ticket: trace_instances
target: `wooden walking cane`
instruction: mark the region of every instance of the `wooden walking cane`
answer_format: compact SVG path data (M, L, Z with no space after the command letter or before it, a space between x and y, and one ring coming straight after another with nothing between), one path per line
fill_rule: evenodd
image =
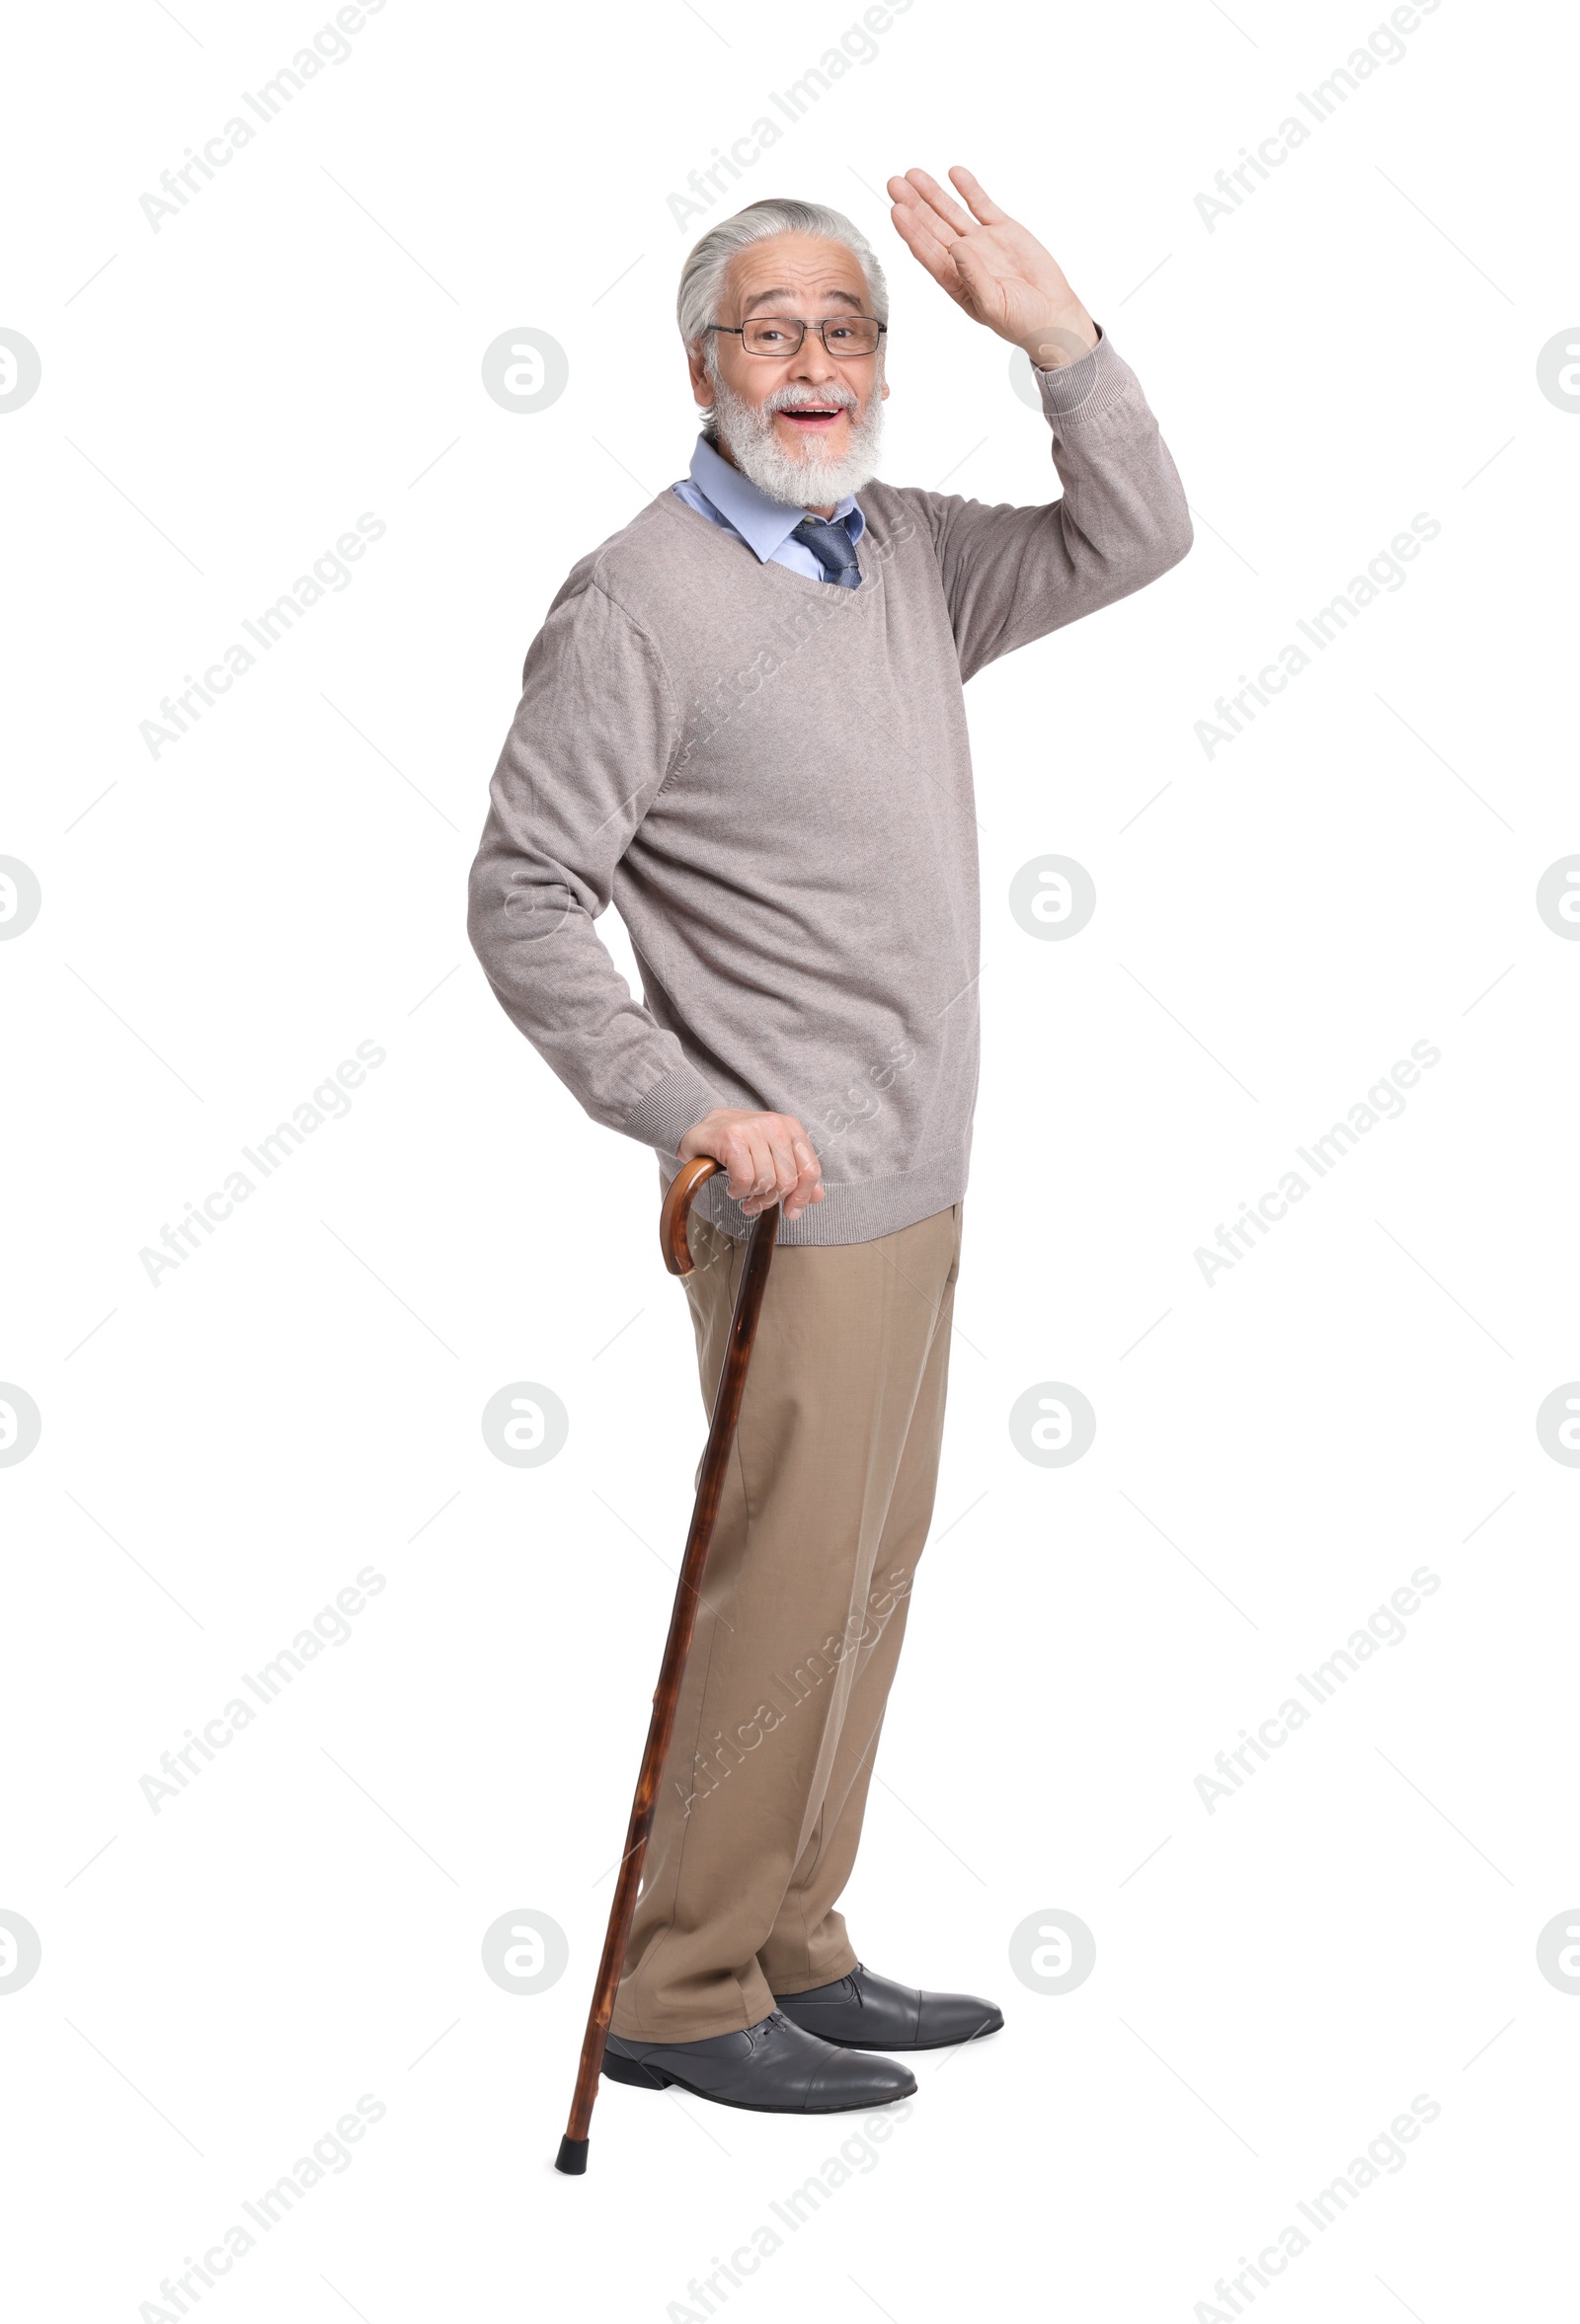
M672 1735L682 1677L692 1639L708 1551L730 1455L779 1222L778 1203L758 1214L752 1228L732 1316L725 1359L715 1397L696 1496L604 1943L583 2045L568 2127L560 2144L555 2168L572 2176L586 2173L590 2130L615 1993L629 1938L661 1776ZM697 1157L682 1165L667 1192L661 1214L661 1248L670 1273L683 1277L694 1269L687 1241L687 1218L694 1194L721 1166L711 1157Z

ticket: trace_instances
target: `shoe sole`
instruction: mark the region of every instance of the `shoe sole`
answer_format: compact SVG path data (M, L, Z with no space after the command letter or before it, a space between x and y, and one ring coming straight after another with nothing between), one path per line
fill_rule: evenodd
M862 2043L840 2040L833 2036L818 2033L815 2037L831 2047L843 2050L875 2052L887 2054L904 2054L962 2046L968 2043L988 2038L1004 2029L1001 2017L995 2025L985 2025L972 2034L926 2043ZM803 2031L814 2032L811 2027L802 2027Z
M629 2086L659 2090L673 2086L706 2101L737 2110L782 2114L830 2114L839 2112L868 2111L916 2095L915 2087L889 2095L825 2106L763 2107L722 2097L690 2083L674 2073L605 2053L601 2070L604 2077Z

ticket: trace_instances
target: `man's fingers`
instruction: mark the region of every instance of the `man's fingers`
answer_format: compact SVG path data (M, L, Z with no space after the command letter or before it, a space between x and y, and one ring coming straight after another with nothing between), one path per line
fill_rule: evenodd
M933 243L944 250L958 238L958 231L944 211L925 198L914 182L918 178L925 179L925 173L911 172L907 177L892 179L887 183L898 207L916 231L925 232ZM935 188L942 203L951 208L942 190ZM969 227L972 221L957 211L965 227Z
M821 1173L810 1143L793 1118L780 1117L781 1131L773 1139L775 1155L779 1168L777 1195L781 1202L795 1200L804 1202Z
M785 1200L795 1188L799 1178L799 1169L791 1154L790 1137L787 1128L775 1123L768 1133L772 1178L768 1185L759 1189L765 1208L774 1201Z
M962 166L953 166L949 173L951 179L970 206L973 213L979 222L989 225L1012 223L1007 214L990 198L970 170Z
M812 1201L824 1200L820 1162L802 1125L796 1118L775 1113L737 1113L725 1115L711 1142L699 1142L697 1150L711 1153L725 1171L727 1192L748 1216L756 1216L777 1202L787 1204L786 1216L793 1217ZM708 1117L696 1128L703 1131L715 1117ZM688 1131L681 1150L692 1141L693 1133Z
M786 1217L794 1217L812 1199L820 1199L821 1165L799 1123L790 1117L764 1116L762 1125L767 1144L768 1184L759 1183L753 1196L744 1206L754 1214L777 1201L786 1206Z
M927 206L949 232L944 239L970 231L974 220L951 196L950 193L925 171L914 169L906 173L907 179L921 195Z
M923 220L924 214L921 209L908 210L897 204L892 213L893 222L912 254L926 270L952 296L959 297L961 290L960 277L948 251L936 238Z
M912 209L906 209L897 204L892 215L896 227L914 254L935 273L951 264L948 246L933 229L937 221L931 219L920 205Z
M821 1167L809 1142L804 1137L792 1140L792 1155L797 1167L797 1179L791 1198L802 1206L812 1199L814 1191L821 1185Z
M734 1128L725 1142L725 1158L727 1169L727 1191L733 1199L743 1201L753 1196L767 1172L765 1167L767 1158L766 1142L754 1122Z
M822 1166L809 1138L799 1133L792 1141L792 1149L800 1171L798 1182L786 1203L785 1218L793 1222L807 1207L828 1198L822 1180Z
M754 1216L780 1199L795 1182L797 1173L790 1161L787 1141L775 1116L758 1114L737 1127L731 1139L732 1157L727 1185L729 1195L741 1203L747 1214Z
M787 1221L794 1221L811 1202L825 1199L821 1181L821 1166L808 1140L802 1136L792 1137L791 1148L799 1173L795 1186L786 1197L784 1214Z

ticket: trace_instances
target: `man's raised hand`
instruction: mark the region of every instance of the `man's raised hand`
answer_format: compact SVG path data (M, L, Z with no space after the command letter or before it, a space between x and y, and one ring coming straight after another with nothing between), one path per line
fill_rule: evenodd
M1097 344L1097 330L1058 264L1033 235L997 207L968 169L956 166L948 174L971 210L969 215L929 174L917 168L888 180L894 225L918 261L970 317L1023 349L1042 368L1056 368L1079 358Z

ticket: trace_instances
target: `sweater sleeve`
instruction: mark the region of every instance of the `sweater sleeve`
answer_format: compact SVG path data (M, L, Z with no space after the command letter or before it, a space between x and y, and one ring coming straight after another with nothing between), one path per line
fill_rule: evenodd
M1088 355L1063 368L1033 371L1052 432L1052 452L1064 497L1039 506L994 505L923 492L906 493L931 527L964 681L990 661L1147 584L1185 557L1194 535L1179 477L1135 374L1104 336Z
M611 900L615 869L662 786L678 746L679 725L671 688L651 640L594 581L563 589L526 658L521 698L491 784L490 808L469 883L468 935L503 1009L594 1121L672 1156L692 1123L724 1101L684 1056L678 1042L635 999L593 926Z

